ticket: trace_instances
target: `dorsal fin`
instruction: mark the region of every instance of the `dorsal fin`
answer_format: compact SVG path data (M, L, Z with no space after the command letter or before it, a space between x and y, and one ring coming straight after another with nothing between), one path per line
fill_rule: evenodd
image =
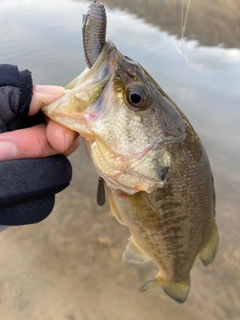
M219 239L216 225L214 225L209 238L207 242L199 254L200 259L204 265L205 266L209 265L214 259L217 252Z

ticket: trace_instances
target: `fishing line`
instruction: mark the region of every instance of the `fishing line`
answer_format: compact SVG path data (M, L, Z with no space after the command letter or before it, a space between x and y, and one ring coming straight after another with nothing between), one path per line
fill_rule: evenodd
M178 53L183 56L186 62L188 62L187 57L184 55L183 50L183 44L184 36L186 29L187 22L190 8L192 0L188 0L188 2L186 10L185 17L184 16L184 0L182 0L182 5L181 22L181 46L180 50L177 46Z
M181 33L181 39L182 41L185 33L185 32L188 18L190 6L191 6L191 1L193 0L188 0L188 1L185 17L183 22L183 12L184 10L183 5L184 7L183 2L183 0L182 1L182 18Z
M184 9L184 2L183 1L185 0L182 0L182 7L181 22L181 52L183 52L183 23Z

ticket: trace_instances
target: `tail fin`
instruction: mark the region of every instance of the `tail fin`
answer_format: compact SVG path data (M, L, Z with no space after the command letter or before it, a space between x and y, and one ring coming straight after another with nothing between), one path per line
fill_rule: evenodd
M190 287L190 277L187 281L183 282L174 282L164 285L163 288L164 292L177 302L180 303L184 303L187 299L189 293Z
M190 287L190 277L187 281L181 282L175 282L165 283L161 282L158 278L153 278L155 279L150 280L143 285L138 291L143 292L147 290L150 286L154 285L161 286L165 293L174 300L179 303L184 303L187 299L189 293Z

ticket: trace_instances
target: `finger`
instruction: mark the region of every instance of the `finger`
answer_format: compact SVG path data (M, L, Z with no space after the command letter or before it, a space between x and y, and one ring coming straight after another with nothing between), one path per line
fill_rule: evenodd
M80 137L78 136L74 141L68 150L67 150L63 153L65 156L69 156L71 154L76 151L79 146L80 142Z
M29 114L30 116L35 114L44 106L49 104L64 95L64 88L60 86L39 85L34 85L33 88L33 94L30 106Z
M46 124L39 124L41 125L34 126L30 128L22 129L4 133L0 134L0 161L16 159L27 158L39 158L46 157L57 154L57 152L51 145L47 140L46 131Z
M47 126L46 132L47 138L52 147L60 153L63 153L67 151L71 146L78 136L78 133L67 128L61 125L50 119Z

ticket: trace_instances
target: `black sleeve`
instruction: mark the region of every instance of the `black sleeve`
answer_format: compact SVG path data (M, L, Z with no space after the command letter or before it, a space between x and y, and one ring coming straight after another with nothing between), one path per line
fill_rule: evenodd
M19 72L17 67L12 65L5 64L1 64L0 67L0 126L9 123L14 117L24 118L28 115L29 109L30 104L32 96L32 82L31 73L27 70Z
M29 159L13 160L0 162L0 225L21 225L35 223L40 221L47 217L53 209L55 198L55 194L68 186L71 180L72 174L71 164L65 156L60 155L50 157L41 159ZM44 117L41 112L33 117L28 117L29 108L33 92L31 73L27 70L19 72L17 66L7 65L0 65L0 133L28 127L44 122Z
M21 225L35 223L40 221L46 218L52 210L54 205L55 194L61 191L67 187L71 181L72 173L71 164L65 156L61 155L56 155L56 156L40 159L27 159L13 160L0 162L0 174L1 178L0 191L0 225Z

